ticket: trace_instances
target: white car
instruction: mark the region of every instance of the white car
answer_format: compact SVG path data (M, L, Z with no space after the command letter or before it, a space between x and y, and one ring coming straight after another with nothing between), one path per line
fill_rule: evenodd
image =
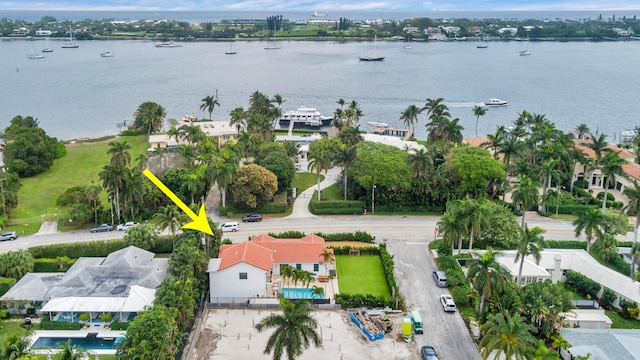
M117 226L117 230L120 231L124 231L128 230L128 229L139 225L139 223L137 222L125 222L127 223L120 224Z
M447 312L455 312L456 310L456 305L453 299L450 295L446 294L442 294L440 297L440 301L444 311Z

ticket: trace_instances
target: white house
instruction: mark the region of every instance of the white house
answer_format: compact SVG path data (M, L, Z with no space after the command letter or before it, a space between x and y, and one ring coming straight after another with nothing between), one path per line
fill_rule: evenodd
M325 243L324 239L316 235L309 235L301 239L283 239L275 238L265 234L253 237L249 242L221 246L219 257L210 260L208 270L210 281L210 298L219 302L230 301L235 298L251 298L272 297L274 286L272 277L280 275L280 266L286 265L312 273L320 281L328 279L330 271L334 269L333 263L324 263L321 255L325 250ZM326 249L331 254L333 249Z

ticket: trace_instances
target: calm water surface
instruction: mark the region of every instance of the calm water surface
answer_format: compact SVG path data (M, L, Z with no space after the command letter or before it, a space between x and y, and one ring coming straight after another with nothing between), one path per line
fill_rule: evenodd
M49 41L54 51L41 60L28 60L26 55L46 45L44 41L9 40L0 43L0 128L4 128L15 115L35 116L49 135L64 139L94 137L117 133L117 123L130 122L137 107L145 101L154 101L165 107L169 118L179 119L186 113L208 118L208 114L199 110L203 97L217 94L220 105L213 112L213 119L226 120L230 111L239 106L247 108L249 95L256 90L271 96L278 93L285 99L284 110L305 106L315 107L324 114L331 115L339 98L358 101L365 115L361 120L362 128L369 131L368 121L382 121L401 127L400 113L410 105L423 106L427 98L444 97L453 114L465 128L464 136L475 136L475 117L472 112L473 106L493 97L509 100L510 106L489 109L488 114L480 118L478 130L480 136L495 132L496 126L511 124L523 110L544 115L561 129L570 130L585 122L592 130L607 134L609 142L622 131L638 125L640 73L637 69L637 60L640 56L640 41L616 42L490 42L488 49L477 49L474 42L448 42L412 43L413 49L404 49L401 42L314 42L279 42L281 50L264 50L265 41L233 42L238 55L224 55L230 45L221 42L185 43L179 48L155 48L152 41L84 41L78 49L61 49L61 41ZM359 63L358 56L374 54L387 57L383 63ZM416 128L418 138L426 138L423 119ZM112 58L101 58L99 53L109 48L116 55ZM523 57L517 54L527 46L532 55Z

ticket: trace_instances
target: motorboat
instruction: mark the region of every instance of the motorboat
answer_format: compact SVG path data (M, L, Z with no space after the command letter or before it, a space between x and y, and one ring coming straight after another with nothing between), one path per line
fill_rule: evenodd
M480 48L488 48L488 44L487 44L483 42L480 43L476 45L478 46L475 47Z
M27 57L29 59L44 59L45 57L44 55L36 53L31 53L33 54L28 54Z
M100 53L101 57L112 57L114 56L112 52L110 51L105 51L105 52Z
M324 116L315 108L306 107L302 106L296 110L290 110L285 112L279 120L279 124L287 126L292 122L294 123L293 128L305 127L316 127L329 126L334 118L330 117Z
M174 41L170 41L166 42L160 42L155 44L155 47L164 48L164 47L171 48L178 47L182 47L182 44L178 43Z
M523 50L521 51L520 51L519 55L522 56L527 56L532 54L527 50Z
M373 122L368 122L369 125L373 127L383 128L387 128L389 127L388 123L375 121L371 121Z
M490 98L492 99L488 99L485 103L485 106L504 106L508 105L508 101L495 98Z
M362 61L372 62L375 61L382 61L386 58L384 57L379 57L368 56L364 57L359 57L359 60Z

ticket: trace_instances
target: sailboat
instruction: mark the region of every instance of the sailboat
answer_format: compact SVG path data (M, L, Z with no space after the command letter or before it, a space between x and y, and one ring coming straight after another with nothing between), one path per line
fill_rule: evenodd
M101 57L112 57L115 55L111 52L111 48L109 45L109 49L101 53ZM107 43L109 43L108 37L107 39Z
M527 34L527 39L526 41L527 45L525 49L525 50L520 51L519 55L522 56L527 56L532 54L528 51L528 47L529 37Z
M487 48L488 46L489 45L485 42L484 33L480 41L477 45L476 47L479 48Z
M41 54L37 51L34 52L33 49L33 45L31 48L31 53L27 55L27 58L30 59L44 59L45 57L45 56Z
M273 43L273 44L265 46L264 49L266 50L270 50L281 49L281 47L275 43ZM276 26L274 25L274 37L278 36L277 35L277 31L275 28ZM267 37L267 42L269 42L269 40ZM268 37L268 34L267 35Z
M49 45L49 38L46 38L46 48L42 49L41 52L50 53L48 52L53 52L53 50Z
M410 49L414 48L409 44L411 42L411 38L410 34L407 34L407 39L406 37L407 43L407 44L403 46L403 49Z
M360 57L359 58L360 61L371 62L376 62L383 61L385 57L379 57L376 55L377 51L377 44L376 46L377 40L377 36L378 35L374 36L374 56L370 56Z
M69 32L70 38L68 43L65 43L60 47L65 48L78 48L79 46L75 41L74 43L73 33L70 25L69 27Z
M237 53L234 49L233 51L232 44L233 44L231 41L230 45L230 49L226 51L225 52L226 55L230 55L237 54Z

